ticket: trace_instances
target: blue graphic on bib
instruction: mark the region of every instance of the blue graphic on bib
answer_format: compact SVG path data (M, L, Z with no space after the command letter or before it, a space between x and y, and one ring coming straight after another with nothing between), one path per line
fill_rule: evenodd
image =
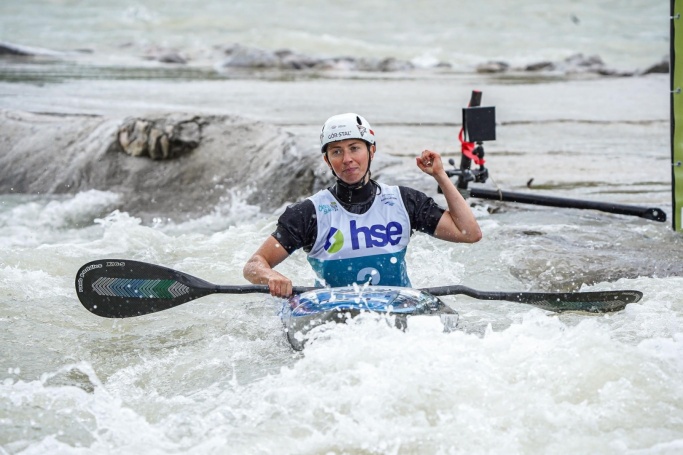
M308 260L316 274L318 281L317 285L323 284L333 287L339 287L357 284L362 285L367 283L372 285L412 287L407 274L407 269L405 261L405 249L398 252L362 257L333 260L320 260L309 256Z
M341 231L333 227L331 227L329 232L325 243L324 248L329 254L333 254L338 252L343 247L344 243L344 237Z

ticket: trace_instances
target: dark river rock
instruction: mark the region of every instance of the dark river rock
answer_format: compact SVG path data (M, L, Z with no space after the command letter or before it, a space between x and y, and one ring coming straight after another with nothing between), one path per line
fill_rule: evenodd
M0 193L51 194L75 193L92 189L113 191L122 195L120 209L144 219L156 216L185 219L211 212L233 188L239 189L248 203L258 205L264 210L273 210L290 201L298 200L330 183L330 177L316 147L301 148L292 134L270 124L231 116L207 116L172 114L128 119L78 115L47 115L4 110L0 112L0 128L3 132L0 159Z

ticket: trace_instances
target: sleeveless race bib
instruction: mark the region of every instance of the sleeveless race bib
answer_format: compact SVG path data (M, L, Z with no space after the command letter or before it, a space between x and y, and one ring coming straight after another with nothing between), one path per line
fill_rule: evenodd
M370 209L364 214L354 214L345 210L328 190L323 190L308 198L315 204L317 219L317 235L315 243L308 255L308 260L322 284L334 287L361 284L410 287L405 260L406 248L410 240L410 220L402 200L398 187L379 184L381 191L376 197Z

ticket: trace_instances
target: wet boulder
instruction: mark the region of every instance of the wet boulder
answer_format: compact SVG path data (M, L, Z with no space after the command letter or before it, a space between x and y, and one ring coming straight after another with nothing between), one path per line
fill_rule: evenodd
M145 156L155 159L172 159L194 150L199 144L201 140L201 134L202 120L197 117L189 119L174 119L172 115L164 118L150 120L138 118L131 118L124 120L118 131L118 142L124 152L132 156Z
M0 42L0 56L34 57L39 56L48 56L52 57L60 55L62 53L52 50L27 46L6 42Z
M320 64L320 60L312 57L297 53L287 49L282 49L275 52L275 54L279 60L279 66L284 69L301 70L314 68Z
M476 72L483 74L490 74L501 73L505 72L510 69L510 65L508 63L501 61L489 61L476 66Z
M186 219L210 213L227 200L239 194L243 201L269 211L305 197L330 183L331 179L317 149L302 147L293 134L273 125L235 116L203 116L187 114L164 114L126 119L78 115L47 115L4 110L0 112L0 128L3 132L3 152L0 156L0 193L49 194L72 194L92 189L112 191L121 195L118 209L149 220L158 216L176 219Z
M219 66L229 68L265 69L273 68L277 68L281 66L280 58L273 52L263 49L253 47L249 47L236 44L226 49L224 53L228 56Z
M408 71L416 68L413 63L391 57L379 58L363 57L359 58L346 56L318 58L297 53L288 49L281 49L273 52L268 50L236 44L224 49L224 54L228 57L217 66L225 70L236 69L267 70L271 69L280 70L332 70L351 71L384 72Z
M650 74L668 74L670 70L670 62L667 60L663 60L649 67L642 72L643 75Z

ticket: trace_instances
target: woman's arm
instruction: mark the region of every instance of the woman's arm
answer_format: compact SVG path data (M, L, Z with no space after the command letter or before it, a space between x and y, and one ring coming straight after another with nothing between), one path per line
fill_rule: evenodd
M416 164L421 170L429 175L433 176L443 193L447 202L448 210L444 212L436 228L434 236L440 239L453 242L472 243L478 242L482 237L482 232L469 206L445 172L440 155L434 151L425 150L416 160Z
M272 268L278 265L290 255L273 236L269 236L260 247L247 262L243 269L243 277L253 284L268 284L272 296L279 297L289 297L292 293L292 281Z

